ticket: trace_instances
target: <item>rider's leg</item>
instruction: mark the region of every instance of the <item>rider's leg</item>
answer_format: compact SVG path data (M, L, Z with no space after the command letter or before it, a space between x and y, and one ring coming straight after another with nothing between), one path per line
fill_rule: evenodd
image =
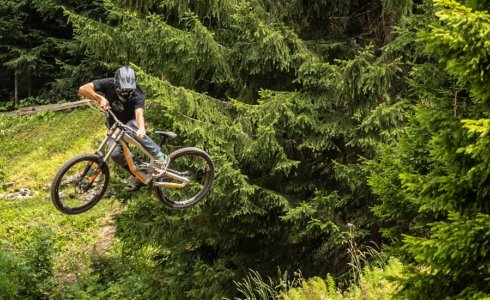
M143 185L143 183L139 182L130 171L128 164L123 152L122 147L121 145L117 145L111 155L111 158L118 164L131 174L133 176L129 181L126 187L124 187L124 191L129 192L131 192L139 190ZM111 138L108 142L108 146L111 148L115 141Z
M125 169L126 171L132 175L127 185L123 190L127 192L133 192L139 190L144 184L139 181L131 172L129 168L128 163L124 155L123 149L121 145L116 145L115 149L114 150L111 154L111 158L119 165ZM109 137L108 143L108 147L110 148L114 145L115 141L114 139L110 138ZM110 124L106 123L107 126L110 127Z
M111 154L111 158L119 165L131 173L129 169L127 161L123 153L123 150L121 145L116 145L115 149L114 150ZM114 145L115 141L111 136L108 141L108 147L109 149ZM106 121L106 125L109 129L110 128L112 124L110 123L108 119Z
M111 155L112 161L113 159L116 163L124 168L129 171L129 169L127 161L124 155L123 150L121 145L117 145ZM110 148L114 142L114 141L109 140L108 144Z
M150 152L157 160L163 161L165 160L167 156L163 153L161 151L161 147L158 146L151 138L146 135L145 135L143 139L140 139L133 135L132 136L132 137L138 140L144 148ZM138 129L137 125L135 120L130 120L126 125L136 130Z

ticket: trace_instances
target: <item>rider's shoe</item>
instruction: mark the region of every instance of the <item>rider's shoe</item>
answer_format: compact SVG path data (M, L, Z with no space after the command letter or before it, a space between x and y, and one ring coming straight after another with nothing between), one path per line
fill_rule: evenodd
M160 152L156 155L156 159L159 161L166 161L167 159L167 155L166 155L161 152Z
M154 162L154 166L161 170L155 170L152 177L157 178L161 176L165 173L169 160L167 155L166 155L161 152L160 152L156 155L156 159Z
M139 190L144 184L139 181L135 178L131 178L128 184L127 185L123 190L126 192L135 192Z
M155 163L158 168L163 169L165 168L168 163L168 156L164 154L161 152L160 152L155 156L156 158L156 159Z

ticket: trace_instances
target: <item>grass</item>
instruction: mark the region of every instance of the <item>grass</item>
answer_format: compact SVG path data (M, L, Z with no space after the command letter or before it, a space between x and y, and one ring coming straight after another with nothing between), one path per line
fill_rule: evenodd
M3 140L0 144L0 153L4 154L3 164L4 181L9 181L14 183L13 189L24 187L31 188L40 188L49 184L60 165L71 157L86 152L93 153L97 143L101 139L106 131L104 124L104 116L93 109L76 109L67 113L45 113L27 117L0 117L0 136Z
M101 233L113 213L121 208L118 202L105 198L91 210L83 214L73 216L65 215L56 210L51 202L49 191L50 182L61 165L73 156L83 153L93 153L106 132L103 115L90 107L66 112L46 113L25 117L12 117L0 116L0 178L0 188L6 183L13 183L0 193L0 247L19 253L28 251L32 244L32 232L39 228L44 228L54 233L54 273L59 274L75 273L85 266L97 243ZM31 198L19 200L7 200L6 195L20 188L27 188L34 192Z
M105 224L106 215L118 210L118 204L111 200L103 200L92 210L82 215L70 216L62 214L54 208L48 198L48 194L43 192L30 199L2 202L0 204L0 218L2 222L0 226L0 245L16 251L22 252L30 249L32 237L31 233L34 229L41 228L48 229L54 233L55 241L54 248L55 252L54 271L58 273L68 273L77 272L79 268L84 266L88 260L98 240L99 234Z

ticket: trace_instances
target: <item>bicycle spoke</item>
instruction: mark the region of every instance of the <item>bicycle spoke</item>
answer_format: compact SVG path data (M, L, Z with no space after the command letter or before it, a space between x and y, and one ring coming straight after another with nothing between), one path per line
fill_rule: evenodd
M167 169L167 173L158 179L156 183L156 193L160 200L167 205L174 208L183 208L191 206L195 204L203 198L209 191L214 178L214 166L207 153L197 148L190 147L180 149L170 154L170 163ZM178 177L184 177L184 180Z
M67 208L77 208L85 205L95 197L100 194L106 176L101 172L96 163L83 161L80 162L72 166L64 175L58 188L60 204Z
M172 162L169 171L170 171L180 176L190 179L190 182L182 188L169 188L165 189L166 196L176 202L182 202L193 198L203 187L205 183L207 171L207 164L202 157L189 155L180 157L173 161ZM159 180L160 182L177 183L181 184L184 183L167 175L165 175Z

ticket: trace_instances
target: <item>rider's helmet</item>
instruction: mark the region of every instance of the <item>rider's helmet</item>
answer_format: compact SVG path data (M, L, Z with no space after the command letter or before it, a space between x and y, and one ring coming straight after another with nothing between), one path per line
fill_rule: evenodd
M117 94L121 98L126 99L135 91L136 87L136 73L131 67L127 66L123 66L118 69L115 74L115 85Z

